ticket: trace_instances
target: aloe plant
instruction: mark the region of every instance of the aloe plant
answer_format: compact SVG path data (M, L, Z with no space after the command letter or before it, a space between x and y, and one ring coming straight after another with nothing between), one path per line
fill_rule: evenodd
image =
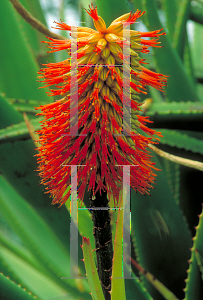
M122 299L156 300L169 299L201 300L203 295L202 283L203 273L202 200L201 194L203 141L202 128L203 106L203 63L201 58L203 23L203 1L151 0L116 1L96 0L98 14L102 16L108 26L115 19L124 14L138 9L146 12L142 17L141 24L135 24L133 29L137 30L137 26L145 26L147 32L163 27L167 35L160 38L162 49L153 48L153 54L143 54L141 58L149 60L149 69L169 76L165 95L149 86L147 96L142 94L142 116L148 116L153 122L149 127L161 133L159 145L152 147L151 153L157 168L155 188L150 190L150 195L143 195L131 189L131 252L124 252L126 245L122 245L123 239L123 210L114 210L113 199L109 212L113 245L113 263L111 279L111 300ZM89 193L86 187L83 204L78 211L78 246L78 266L70 261L70 235L71 199L67 200L66 204L59 208L51 204L51 200L39 179L37 168L36 146L33 141L37 139L35 131L40 129L40 122L43 118L36 115L35 107L53 102L54 98L46 95L47 88L41 90L42 84L37 79L40 63L57 62L66 57L48 53L43 41L52 34L46 31L46 11L42 9L40 1L19 0L25 9L42 24L38 30L29 23L31 18L26 22L13 6L19 1L0 1L1 38L0 57L1 66L0 75L0 246L0 299L13 299L105 299L97 271L96 255L93 231L92 212L85 208L89 207ZM77 10L79 20L94 28L91 19L84 9L90 5L89 1L80 0L77 6L73 4L72 9ZM65 9L72 6L62 1L61 19L64 18ZM124 275L126 271L131 272L131 279L126 279ZM74 265L72 278L70 272L70 266ZM52 21L58 21L61 17L56 16ZM188 30L189 21L192 29ZM132 130L136 126L132 122Z

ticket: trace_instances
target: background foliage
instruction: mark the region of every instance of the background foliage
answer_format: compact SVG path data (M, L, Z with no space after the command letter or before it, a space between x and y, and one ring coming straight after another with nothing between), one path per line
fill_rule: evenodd
M91 299L89 283L84 279L60 279L69 276L69 265L70 217L66 205L60 208L50 205L51 200L40 185L36 170L35 146L31 138L23 116L24 111L35 129L39 128L39 118L35 116L35 107L54 100L47 96L44 89L38 89L41 85L36 79L40 63L58 61L65 58L65 53L47 54L45 45L40 43L45 37L21 18L8 0L1 0L0 5L0 66L0 233L0 294L3 299L78 299ZM136 275L141 279L125 280L126 299L174 299L199 300L203 298L203 244L202 203L202 187L203 177L202 172L172 162L153 154L157 165L162 171L157 173L156 187L149 196L142 196L131 191L132 253L134 259L168 288L176 297L171 295L167 290L164 295L160 283L156 289L134 266L132 276ZM147 98L151 98L143 114L150 116L154 127L163 133L159 148L174 155L202 162L203 146L203 59L202 55L203 38L203 1L175 0L127 0L118 1L97 0L98 12L109 25L112 20L125 13L138 8L147 12L134 28L142 31L159 29L163 27L168 36L161 37L162 49L154 49L149 55L143 55L147 60L151 69L170 76L165 96L150 87ZM58 21L61 19L70 23L75 20L86 22L86 26L92 26L90 18L84 10L90 4L88 0L74 1L59 0L57 10L54 5L55 1L41 2L37 0L19 0L37 18L46 25L46 18ZM82 244L82 236L89 237L94 249L91 220L89 211L79 211L79 244ZM79 260L80 273L85 276L84 263ZM84 256L79 246L79 259ZM116 213L112 213L112 219L116 221ZM116 229L113 224L113 236Z

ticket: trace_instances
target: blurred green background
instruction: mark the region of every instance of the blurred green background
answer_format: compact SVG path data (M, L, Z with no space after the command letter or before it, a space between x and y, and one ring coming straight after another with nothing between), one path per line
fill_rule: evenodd
M44 187L39 184L39 177L36 171L36 151L23 117L25 111L35 129L39 128L39 118L34 107L54 101L45 93L48 89L40 89L41 83L37 82L37 73L41 63L60 61L66 58L65 51L47 55L47 49L41 41L46 40L45 36L30 25L15 11L9 0L1 0L0 5L0 152L0 271L0 291L1 299L38 299L91 299L89 286L86 279L60 280L69 275L70 216L66 206L59 208L51 205L51 200L44 192ZM141 55L149 64L147 68L169 76L165 95L149 87L147 97L153 99L144 114L149 116L153 122L151 126L164 134L158 147L166 152L182 157L201 162L203 161L203 29L203 1L169 0L125 0L119 1L99 0L92 2L98 6L98 12L106 22L107 26L116 18L125 13L139 9L147 11L132 28L136 30L147 31L163 28L167 35L160 38L161 44L165 47L151 49L150 54ZM131 192L132 252L133 257L176 295L176 299L201 300L203 296L202 274L203 270L203 231L201 217L203 199L202 194L203 172L174 163L153 154L158 168L163 170L157 174L156 187L148 197ZM72 25L74 21L86 22L85 26L93 27L92 20L84 10L91 3L87 0L73 1L19 0L31 14L52 30L53 22L62 20ZM140 276L141 282L134 280L126 280L126 299L173 299L164 297L133 267L133 275ZM80 236L90 236L93 248L92 226L89 211L79 212L79 244L83 243ZM84 277L84 264L80 260L79 267ZM67 32L56 32L69 37ZM83 257L79 246L79 258ZM143 102L147 96L142 95Z

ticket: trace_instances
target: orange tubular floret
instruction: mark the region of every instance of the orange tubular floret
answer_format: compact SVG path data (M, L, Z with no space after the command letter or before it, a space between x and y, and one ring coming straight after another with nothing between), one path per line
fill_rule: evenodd
M51 49L55 49L51 51L49 51L49 53L58 51L66 49L70 49L71 47L71 41L69 40L59 40L51 38L47 36L45 37L49 39L50 41L51 39L51 42L47 41L43 41L40 43L45 43L49 45L47 47Z
M71 26L70 26L63 22L59 23L57 22L53 22L57 24L57 27L53 27L54 29L58 29L63 30L71 31Z
M161 43L156 41L160 40L158 39L160 38L156 39L148 40L141 39L141 44L148 46L157 47L161 47L159 48L164 47L162 46L157 45Z
M102 49L102 47L100 46L95 46L95 49L92 50L97 53L96 54L96 55L101 53Z
M162 29L149 32L139 32L140 36L143 37L157 37L162 35L166 35L166 33L165 32L161 33L159 32L163 30L163 27Z
M125 22L132 23L133 23L145 13L145 12L144 10L141 14L141 11L137 9L137 10L133 15L131 11L131 13L127 20L124 21L125 24Z
M99 18L97 11L97 5L94 9L93 4L91 4L92 6L92 8L89 4L89 11L86 9L85 9L88 14L93 18L93 20L97 21Z

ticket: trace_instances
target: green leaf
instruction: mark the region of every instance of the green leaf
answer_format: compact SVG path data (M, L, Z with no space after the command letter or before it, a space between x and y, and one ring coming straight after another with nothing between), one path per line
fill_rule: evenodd
M43 105L47 104L47 102L38 100L34 100L26 99L28 100L22 99L7 98L7 100L17 111L22 112L26 112L31 113L35 115L39 112L34 108L36 107L40 107L38 106Z
M146 300L153 300L153 299L148 292L141 281L135 275L132 271L131 273L131 277L135 277L130 279L131 280L126 279L125 282L126 299L129 300L133 299ZM126 264L123 265L126 267Z
M166 17L166 22L169 36L172 42L172 38L174 33L175 28L174 24L176 23L177 17L177 1L175 0L164 0L164 10Z
M20 195L28 201L48 224L66 247L69 247L69 240L67 238L70 234L70 227L63 224L68 224L67 219L69 216L65 207L61 207L59 211L56 206L51 206L51 199L43 191L42 185L39 184L39 180L36 171L36 160L33 156L36 154L35 147L31 139L26 141L22 140L9 143L1 144L0 149L1 154L0 159L0 172L4 174L4 176ZM0 128L3 128L23 121L23 117L20 113L15 110L1 94L0 96ZM23 122L23 127L25 128L25 123Z
M161 132L163 136L163 137L160 138L160 143L162 144L166 144L173 147L175 146L175 147L191 151L195 153L198 153L203 154L203 140L200 140L196 138L190 136L185 133L181 133L176 130L162 129L156 129L156 130Z
M148 115L152 121L157 122L166 122L171 121L169 122L183 121L181 122L191 121L202 122L203 112L203 107L202 102L189 102L191 101L184 102L180 101L182 102L165 102L159 103L153 102L146 112L146 115Z
M189 41L188 40L188 35L186 29L187 23L186 25L189 15L190 6L190 1L186 0L187 1L182 1L181 5L179 7L176 0L164 0L165 7L164 11L165 11L167 27L169 32L169 35L174 47L177 51L182 60L184 60L184 64L186 68L187 72L191 77L191 78L195 83L194 74L194 69L192 65L192 61Z
M30 97L37 99L47 99L45 92L47 89L43 90L38 88L43 85L37 82L37 72L39 67L28 44L26 43L21 30L18 22L16 18L16 13L10 1L0 1L0 12L1 26L5 29L0 31L0 39L7 42L1 43L0 52L0 60L1 66L0 79L0 90L5 93L7 97L16 98L30 99Z
M80 207L78 207L78 230L81 236L89 237L91 246L92 247L94 248L95 244L93 233L93 223L91 218L91 214L90 212L86 207L83 201L83 203L78 202L80 203ZM70 214L70 207L71 203L70 200L70 196L69 198L65 204L66 207ZM88 191L86 189L85 196L83 197L88 197L89 195Z
M159 293L163 295L164 299L169 300L178 300L178 298L168 289L156 278L150 273L140 265L134 260L132 260L133 264L134 264L141 274L143 274L148 281L159 291Z
M34 28L28 23L17 13L16 12L16 17L20 26L25 41L28 46L33 54L37 57L38 55L42 55L42 52L46 53L45 52L43 45L39 42L45 38L44 34L43 34L36 29ZM32 1L26 0L20 0L21 4L36 18L45 25L46 25L46 21L42 10L40 4L39 0Z
M203 281L203 259L198 250L196 248L195 252L197 263L199 267L201 273L201 277Z
M173 48L167 35L162 37L161 38L161 42L164 47L163 49L155 48L152 50L155 54L155 59L159 70L162 74L169 75L168 82L168 87L166 88L167 96L170 101L198 101L198 97L196 93L195 88L186 72L182 62L176 51ZM163 28L163 26L160 21L157 10L157 6L154 0L147 0L142 2L143 4L143 9L146 11L145 26L147 26L149 30L155 30ZM135 8L138 1L134 0L133 3ZM170 63L168 62L170 57Z
M32 140L30 139L25 141L23 140L10 143L5 143L0 145L0 150L1 154L0 159L0 171L4 176L12 187L27 201L44 220L48 225L51 229L58 237L66 248L67 250L69 247L70 239L67 237L70 237L70 217L64 205L59 209L55 206L51 205L51 199L48 195L44 193L44 189L42 185L40 185L39 180L38 173L35 171L37 167L36 160L34 156L38 152L34 151L35 146Z
M45 269L40 263L27 248L26 248L12 239L13 238L6 236L8 235L1 231L0 238L0 244L2 245L11 251L21 259L25 261L41 272L42 272L48 275L49 278L50 272ZM7 265L6 267L4 261L1 265L1 268L3 272L6 276L9 276L12 280L16 280L16 275L13 270L12 268L8 268Z
M111 294L111 300L115 300L120 298L124 300L126 299L124 278L122 272L123 263L122 254L123 246L122 248L123 232L123 210L119 210L118 213L117 223L116 230L116 234L114 242L114 252L113 257L112 274L112 278L111 285L112 283ZM121 206L119 203L119 207L122 207L122 200L121 202Z
M194 77L195 73L194 75L194 69L192 57L191 52L191 46L190 46L188 34L186 32L186 36L185 39L186 39L184 51L183 57L184 65L188 74L191 78L191 79L196 86L196 78Z
M16 124L23 121L23 116L16 112L14 108L12 106L7 100L1 92L0 94L0 129L8 126L12 124Z
M148 115L150 116L154 114L167 114L165 115L174 114L178 114L203 113L203 106L202 102L193 102L189 101L185 102L181 101L182 102L170 102L152 103L147 112Z
M164 158L160 158L162 166L162 168L164 171L165 172L168 183L174 198L177 204L179 204L180 188L180 165L176 163L170 161Z
M1 295L2 299L7 300L15 299L18 300L38 300L39 298L31 294L30 294L24 289L20 286L15 283L1 273L0 274L0 285Z
M61 296L66 294L68 290L61 288L57 283L50 279L50 277L42 273L27 262L16 255L7 249L1 245L0 250L1 258L8 267L13 270L11 271L16 275L18 283L29 291L41 298L44 299L51 297Z
M84 256L84 260L87 276L87 277L91 291L92 299L95 300L105 300L103 294L101 285L97 271L93 256L93 251L90 244L89 238L83 237L83 243L82 247Z
M177 51L180 57L183 59L184 42L184 38L187 37L186 34L186 24L189 17L190 7L190 1L188 0L183 0L182 2L181 0L181 5L178 6L177 17L176 22L174 28L175 26L173 37L173 42L172 44L173 46Z
M167 114L165 115L174 114L190 114L203 113L203 106L202 102L193 102L189 101L185 102L181 101L182 102L170 102L152 103L147 112L148 115L150 116L156 114Z
M199 1L191 1L191 9L190 16L191 20L192 20L201 24L203 24L203 3Z
M29 131L27 127L25 122L20 122L20 123L12 125L9 126L3 129L0 129L0 143L11 142L18 140L20 140L31 137L30 136ZM34 126L35 130L39 129L40 128L40 124L38 123L44 118L37 118L34 120L30 120L31 124Z
M194 238L194 243L192 248L192 252L190 262L190 266L188 272L188 277L186 281L185 294L185 300L189 300L192 299L197 300L202 299L201 286L202 288L202 281L201 277L202 273L202 267L203 247L203 238L202 240L203 232L203 213L201 213L198 226L196 228L196 234Z
M64 249L64 247L43 220L34 210L6 181L1 175L0 177L0 198L2 210L8 222L18 234L22 239L25 244L32 252L36 252L35 256L36 256L51 269L51 271L55 273L59 276L68 276L69 256L68 249ZM50 260L52 263L50 266Z
M138 256L138 262L147 270L157 278L179 298L184 297L181 294L181 288L184 289L184 280L186 276L186 270L188 266L187 260L189 259L191 244L191 237L185 220L179 208L174 199L166 178L163 171L159 171L156 178L156 188L150 191L151 195L144 196L131 190L131 210L132 230L134 234L136 247L136 253ZM144 278L144 285L152 296L156 299L160 299L159 295ZM156 166L159 170L162 168L156 156L152 160L156 162ZM178 268L173 268L178 264ZM177 286L176 290L173 289Z
M22 239L24 243L31 252L50 273L51 278L52 278L62 286L66 286L66 283L59 278L70 276L69 268L70 262L69 253L69 249L66 249L50 229L44 221L26 201L10 186L2 176L0 176L0 198L1 208L4 215L8 222ZM67 283L70 291L74 294L78 294L77 290L74 286L74 279L69 279Z

